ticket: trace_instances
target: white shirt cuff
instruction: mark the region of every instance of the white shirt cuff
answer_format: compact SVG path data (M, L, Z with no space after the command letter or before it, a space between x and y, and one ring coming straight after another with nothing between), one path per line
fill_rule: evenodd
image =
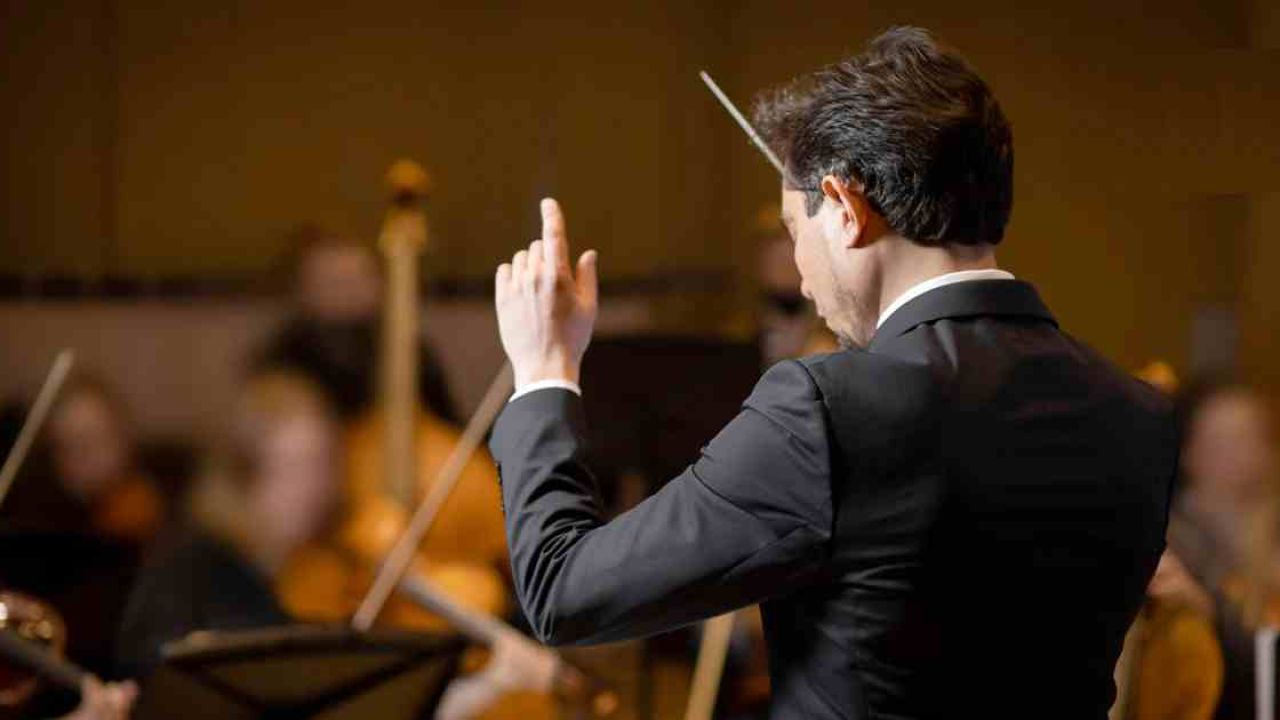
M568 380L558 379L550 379L529 383L516 389L509 402L525 395L539 390L555 388L567 390L581 396L582 392L580 386L576 383Z

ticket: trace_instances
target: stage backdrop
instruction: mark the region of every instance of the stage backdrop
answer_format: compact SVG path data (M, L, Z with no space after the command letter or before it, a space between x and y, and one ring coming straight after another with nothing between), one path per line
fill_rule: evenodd
M564 199L574 240L600 249L606 278L644 277L689 268L735 277L734 289L668 308L662 320L698 333L750 327L757 210L776 195L776 178L704 92L695 71L706 67L744 104L760 89L855 50L876 31L895 23L922 23L962 49L992 83L1014 124L1017 149L1016 208L1003 260L1017 273L1037 282L1068 328L1130 367L1160 355L1187 371L1197 317L1224 310L1240 345L1225 353L1280 389L1280 353L1270 319L1277 311L1280 168L1280 13L1274 0L1119 2L1112 0L847 2L819 7L749 0L595 3L584 0L440 2L381 0L341 4L285 0L204 5L53 1L4 4L0 11L1 105L7 109L0 165L0 272L28 274L212 275L254 273L271 266L289 229L307 220L368 236L385 202L378 180L387 162L405 153L423 160L437 176L429 272L443 277L487 277L495 263L536 232L535 199L550 192Z

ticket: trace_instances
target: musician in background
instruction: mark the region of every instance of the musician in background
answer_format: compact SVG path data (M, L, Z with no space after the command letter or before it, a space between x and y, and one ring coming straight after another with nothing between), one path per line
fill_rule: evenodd
M1238 382L1210 380L1191 387L1180 400L1180 418L1183 432L1182 485L1177 506L1180 517L1192 522L1210 543L1196 548L1205 551L1197 556L1197 566L1229 567L1243 559L1249 550L1251 537L1249 523L1242 523L1240 519L1258 517L1264 508L1273 504L1275 493L1274 480L1280 465L1275 448L1271 412L1263 398L1249 386Z
M0 515L0 585L41 598L56 610L67 626L67 658L89 671L110 680L115 664L117 630L140 560L166 518L165 505L157 488L139 462L132 418L123 398L105 379L81 371L68 378L41 431L34 453L14 483ZM31 700L30 712L45 718L65 711L67 697L47 686Z
M1179 415L1182 438L1181 485L1171 522L1171 543L1200 582L1215 596L1217 630L1224 654L1225 676L1217 718L1252 718L1254 714L1254 632L1263 625L1280 623L1280 489L1277 485L1280 462L1276 452L1273 419L1270 408L1260 394L1244 383L1211 379L1190 387L1179 400Z
M89 533L143 546L153 538L164 520L164 505L154 484L138 462L134 430L129 411L117 391L103 379L89 374L78 374L69 380L50 416L44 436L28 472L16 484L3 512L8 523L22 528L50 532Z
M291 280L294 306L291 315L269 340L257 359L259 367L288 368L308 375L331 396L334 406L343 419L354 419L370 408L376 396L382 299L384 295L384 279L378 257L370 246L343 236L328 233L314 227L304 227L295 234ZM421 345L418 384L422 403L436 416L456 426L461 421L447 386L445 373L425 338Z
M335 508L338 496L339 438L337 422L323 393L306 378L275 371L251 379L238 404L229 437L192 491L189 524L144 568L132 594L121 629L120 666L127 675L144 679L159 663L161 646L199 629L242 629L283 624L292 620L277 599L273 583L292 553L323 531Z

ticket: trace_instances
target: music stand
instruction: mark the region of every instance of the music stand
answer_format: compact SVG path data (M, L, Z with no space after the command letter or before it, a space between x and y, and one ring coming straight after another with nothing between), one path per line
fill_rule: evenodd
M595 338L585 357L581 373L584 406L587 417L588 462L600 479L608 503L615 506L621 478L634 474L645 482L644 494L652 493L699 457L699 449L735 417L761 375L761 357L757 344L713 338L649 335ZM637 718L653 718L652 638L640 641L636 685Z
M358 632L346 627L290 626L246 631L196 633L163 647L163 665L147 680L134 715L140 720L180 717L186 720L253 718L263 720L385 718L389 720L431 718L448 682L454 677L464 644L460 637L395 631Z
M698 458L699 449L735 417L762 373L759 350L754 343L680 336L599 337L593 341L582 366L583 400L588 419L588 441L590 466L607 479L623 472L637 472L649 480L651 493Z

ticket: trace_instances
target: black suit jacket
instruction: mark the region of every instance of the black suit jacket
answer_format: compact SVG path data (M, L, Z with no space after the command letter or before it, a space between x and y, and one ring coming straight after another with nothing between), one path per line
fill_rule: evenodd
M774 718L1103 718L1114 694L1111 670L1162 548L1177 448L1170 408L1161 396L1060 331L1030 284L995 279L942 286L907 302L880 327L868 348L779 363L765 374L738 414L685 472L637 507L606 523L593 479L582 462L584 421L578 396L563 390L541 390L511 401L496 425L491 448L500 466L510 552L518 596L538 637L549 643L591 643L646 635L761 602L770 659Z

